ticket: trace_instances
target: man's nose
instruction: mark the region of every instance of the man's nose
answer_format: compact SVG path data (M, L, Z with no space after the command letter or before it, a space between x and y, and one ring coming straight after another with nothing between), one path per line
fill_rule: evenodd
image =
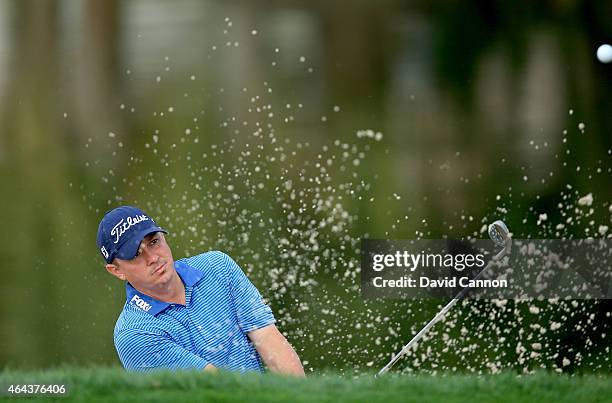
M159 260L159 256L151 251L145 248L143 251L143 253L145 257L147 265L150 265L155 263Z

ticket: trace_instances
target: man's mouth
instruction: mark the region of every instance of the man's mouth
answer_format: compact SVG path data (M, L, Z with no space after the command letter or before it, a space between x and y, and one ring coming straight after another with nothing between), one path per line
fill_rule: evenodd
M164 272L165 271L166 263L163 263L163 264L153 271L151 275L159 274Z

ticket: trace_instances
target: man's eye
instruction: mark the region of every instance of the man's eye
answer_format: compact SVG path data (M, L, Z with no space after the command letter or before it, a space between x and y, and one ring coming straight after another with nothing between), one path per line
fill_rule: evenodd
M158 243L158 239L154 239L149 243L152 245L154 245Z

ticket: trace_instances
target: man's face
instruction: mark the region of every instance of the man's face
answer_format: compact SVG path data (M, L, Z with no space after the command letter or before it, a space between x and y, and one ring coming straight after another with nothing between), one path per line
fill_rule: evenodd
M153 290L168 283L172 278L175 272L174 262L171 251L162 232L158 232L150 234L144 238L140 245L136 256L132 260L115 259L112 264L107 264L106 267L109 272L115 276L123 280L127 280L131 285L140 290Z

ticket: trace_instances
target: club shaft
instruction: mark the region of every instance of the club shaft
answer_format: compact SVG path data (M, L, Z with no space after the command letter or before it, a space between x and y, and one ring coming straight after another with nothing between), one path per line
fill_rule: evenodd
M459 300L457 297L448 303L431 321L414 336L412 340L401 349L399 353L395 355L389 363L379 371L378 375L381 375L387 372L407 351L429 331L431 327L433 327Z
M416 343L439 321L445 316L448 312L470 289L468 286L460 291L454 299L453 299L422 329L393 357L389 363L378 372L378 376L382 375L388 371L403 355L409 351L412 346ZM494 256L492 260L482 269L474 279L475 280L479 279L492 263L497 260L506 253L506 248Z

